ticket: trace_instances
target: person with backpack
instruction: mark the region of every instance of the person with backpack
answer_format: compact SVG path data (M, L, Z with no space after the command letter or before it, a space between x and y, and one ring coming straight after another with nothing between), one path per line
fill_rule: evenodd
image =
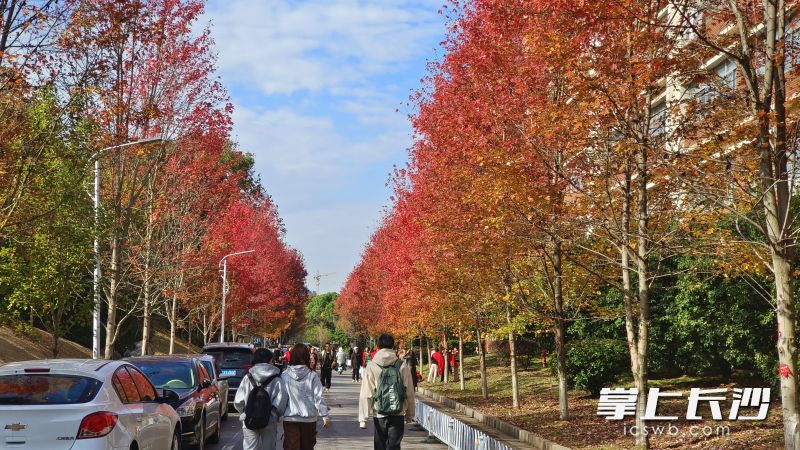
M388 334L382 334L377 341L379 349L368 364L364 373L359 399L359 425L362 429L366 429L366 420L372 414L375 431L374 444L374 450L400 450L406 422L411 422L415 416L415 409L414 388L411 367L405 360L399 358L393 350L394 344L394 337Z
M312 450L316 444L317 420L320 416L323 421L323 428L328 428L330 424L328 409L323 397L323 388L319 378L309 369L310 359L310 351L304 344L296 344L290 351L290 365L281 376L288 397L288 401L282 415L284 430L284 450Z
M240 414L243 433L243 450L276 450L278 424L280 413L285 409L288 398L283 382L280 377L280 370L272 364L274 353L267 349L260 348L255 351L252 358L252 366L249 370L237 389L234 401L234 407Z
M335 361L335 357L330 343L326 343L320 357L321 375L321 381L324 388L324 392L328 392L331 386L333 367Z

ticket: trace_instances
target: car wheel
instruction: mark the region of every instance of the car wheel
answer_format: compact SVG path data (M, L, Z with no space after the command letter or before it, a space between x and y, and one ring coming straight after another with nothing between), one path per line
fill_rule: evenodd
M206 446L206 426L205 415L203 415L198 432L196 432L196 450L205 450Z
M226 421L228 417L228 414L229 406L226 400L221 405L221 409L224 408L224 412L221 416L221 419L222 421Z
M181 450L181 437L179 431L176 429L172 437L171 450Z

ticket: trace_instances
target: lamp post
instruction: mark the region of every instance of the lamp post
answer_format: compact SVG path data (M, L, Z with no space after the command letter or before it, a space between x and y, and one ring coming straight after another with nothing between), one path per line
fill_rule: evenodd
M221 320L220 343L224 342L225 330L225 320L226 300L226 296L228 291L227 274L227 258L233 256L255 252L255 250L249 250L245 251L236 252L225 255L220 261L218 265L222 266L221 272L222 274L222 303Z
M110 150L128 147L136 145L142 145L157 142L162 142L164 138L149 138L107 147L94 153L91 158L94 162L94 193L93 200L95 232L93 245L95 261L95 266L93 276L93 290L94 300L93 319L92 358L97 360L100 356L100 335L101 309L100 286L100 255L99 232L100 213L101 203L100 197L101 175L100 157L104 153Z

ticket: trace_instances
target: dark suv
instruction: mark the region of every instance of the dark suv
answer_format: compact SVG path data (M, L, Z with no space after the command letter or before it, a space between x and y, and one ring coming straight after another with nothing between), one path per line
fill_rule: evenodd
M220 376L227 379L228 383L228 403L233 404L236 392L247 371L252 367L252 358L255 348L253 344L243 343L215 343L206 345L202 350L201 353L215 356L220 365Z
M220 439L222 402L217 387L198 356L170 356L129 357L125 359L144 373L156 388L171 390L178 394L171 404L181 418L183 442L202 450L206 448L206 440L217 444Z

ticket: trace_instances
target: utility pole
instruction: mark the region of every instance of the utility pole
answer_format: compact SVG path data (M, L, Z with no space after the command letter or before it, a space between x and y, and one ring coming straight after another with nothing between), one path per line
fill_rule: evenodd
M320 295L320 281L322 277L331 276L329 275L333 275L336 273L327 273L321 274L318 270L316 275L312 277L315 281L316 287L316 292L315 290L316 295Z
M221 319L220 343L224 342L225 330L225 321L226 299L228 290L227 269L227 258L233 256L255 252L255 250L248 250L246 251L235 252L226 255L220 260L219 265L222 266L221 272L222 280L222 302Z
M97 151L90 158L94 163L94 193L93 197L94 223L95 227L93 249L94 253L95 265L93 273L93 293L94 299L93 318L92 359L99 359L100 355L100 332L101 322L100 271L100 254L99 231L100 223L101 195L100 191L101 185L101 173L100 158L105 152L115 149L164 141L164 138L149 138L107 147Z

